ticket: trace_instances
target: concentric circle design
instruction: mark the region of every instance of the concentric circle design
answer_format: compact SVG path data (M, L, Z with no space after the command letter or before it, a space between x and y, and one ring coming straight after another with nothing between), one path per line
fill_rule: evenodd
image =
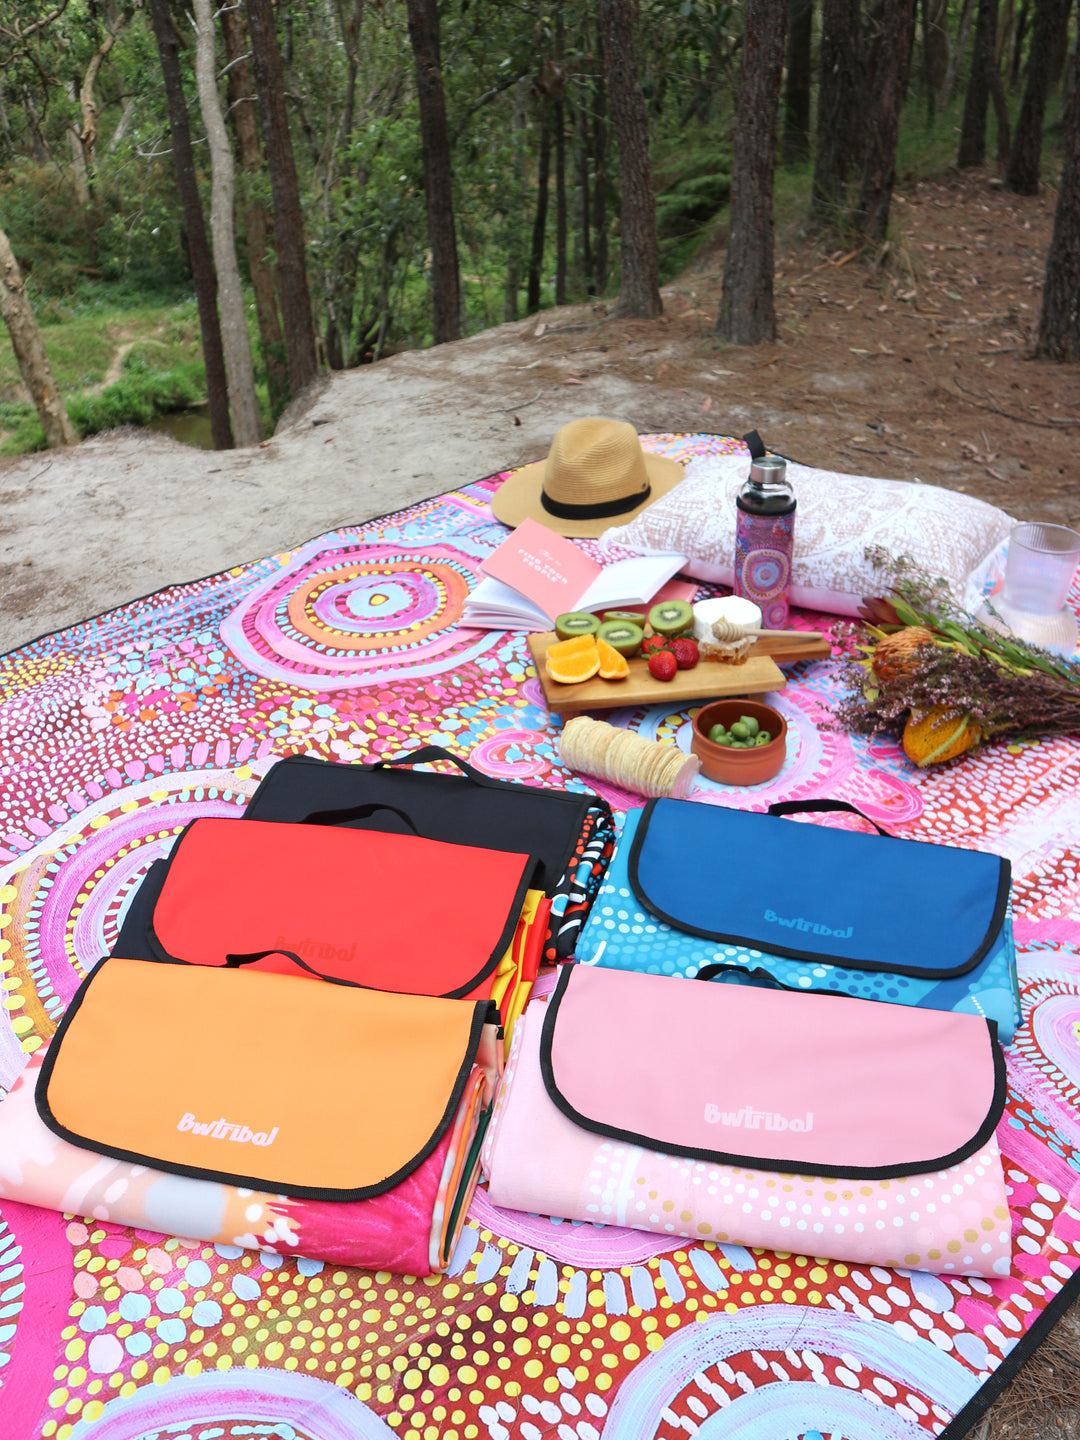
M499 632L479 632L459 627L465 598L480 578L478 559L447 544L430 545L420 552L353 543L329 549L322 541L297 550L282 570L262 581L221 623L221 639L247 668L264 677L322 692L440 673L481 655L498 642Z
M777 595L787 584L790 574L790 558L784 551L763 548L750 551L745 557L741 569L742 593L749 595L760 603Z

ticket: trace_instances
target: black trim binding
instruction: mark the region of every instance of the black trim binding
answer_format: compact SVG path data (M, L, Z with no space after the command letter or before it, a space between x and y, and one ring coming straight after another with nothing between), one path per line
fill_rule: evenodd
M637 900L650 913L674 930L716 942L760 950L768 955L874 973L893 974L928 980L951 979L968 973L983 960L997 942L1006 916L1011 886L1011 865L1008 859L995 856L999 863L999 879L992 918L982 941L970 958L959 966L947 969L884 964L867 959L788 947L758 936L736 935L697 927L660 909L645 893L638 871L638 863L657 798L646 803L633 840L627 866L630 885ZM887 836L902 844L923 844L928 843ZM842 802L827 807L855 810ZM803 808L809 808L816 802L808 802ZM940 847L948 849L958 849L963 847ZM766 815L762 819L778 817Z
M804 1159L792 1160L680 1145L662 1138L625 1130L584 1115L575 1109L559 1090L554 1074L551 1052L560 1004L566 992L574 967L563 968L547 1006L540 1042L540 1066L546 1092L557 1109L577 1126L589 1132L658 1152L712 1163L756 1167L767 1171L854 1179L883 1180L939 1171L953 1165L977 1152L991 1138L1004 1111L1007 1090L1004 1054L997 1040L997 1021L985 1020L994 1063L994 1091L988 1114L973 1137L948 1155L893 1165L866 1167L808 1162Z
M467 997L473 989L494 972L513 941L528 890L537 887L534 882L541 863L538 857L529 855L524 867L502 930L493 950L482 968L469 980L435 998L460 999ZM196 963L174 955L166 949L153 928L155 910L168 879L168 873L184 839L193 826L213 817L195 817L184 829L177 838L168 857L155 863L162 866L155 883L157 887L145 925L145 941L154 961L159 963L186 964ZM313 969L292 952L271 947L262 951L225 953L222 965L203 968L234 968L277 953L283 954L321 980L364 989L384 989L384 986L364 985L359 982L323 974ZM143 883L149 880L154 870L152 866ZM243 824L243 817L238 817L235 823ZM416 993L405 990L397 993Z
M284 1182L267 1175L256 1176L187 1165L119 1147L108 1145L99 1140L70 1130L55 1117L48 1101L48 1086L65 1037L92 983L108 962L97 963L72 999L49 1046L35 1086L35 1106L42 1123L58 1137L82 1149L194 1179L207 1180L286 1195L290 1197L326 1201L356 1201L375 1197L392 1189L417 1169L435 1150L456 1116L475 1063L484 1025L491 1022L492 1001L473 1002L473 1015L464 1057L445 1109L432 1135L419 1152L390 1176L374 1184L347 1189L305 1186ZM337 981L356 989L372 988Z

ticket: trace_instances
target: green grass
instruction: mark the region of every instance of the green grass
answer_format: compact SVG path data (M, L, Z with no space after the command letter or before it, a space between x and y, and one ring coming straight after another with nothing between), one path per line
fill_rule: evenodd
M69 302L46 301L37 305L43 342L70 417L81 437L124 424L145 424L159 413L184 407L206 394L197 312L193 301L185 300L173 305L112 306L107 303L107 287L99 286L90 297ZM0 349L0 454L17 454L46 447L44 435L33 406L21 398L18 370L12 351ZM127 345L117 381L99 389L121 345Z

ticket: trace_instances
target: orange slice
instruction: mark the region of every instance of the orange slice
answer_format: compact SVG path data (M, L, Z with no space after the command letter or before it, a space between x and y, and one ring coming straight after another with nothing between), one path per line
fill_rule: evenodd
M560 683L579 683L596 675L600 668L600 657L594 636L590 634L553 644L546 649L545 669L550 678Z
M628 659L602 638L597 638L597 647L600 663L599 674L602 679L609 680L616 680L625 678L629 673Z
M595 648L596 636L594 632L582 635L576 636L566 640L553 643L547 647L545 654L549 664L553 663L558 664L571 657L581 655L590 655Z

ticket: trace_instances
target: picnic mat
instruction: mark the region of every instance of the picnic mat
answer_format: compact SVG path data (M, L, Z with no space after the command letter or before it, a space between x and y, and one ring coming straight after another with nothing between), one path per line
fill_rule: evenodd
M174 1237L185 1199L178 1192L138 1230L109 1220L118 1195L96 1182L94 1158L67 1179L68 1214L0 1201L0 1433L5 1439L277 1436L292 1440L465 1440L645 1440L649 1437L884 1440L965 1433L1076 1294L1080 1258L1080 740L999 746L940 771L917 772L898 748L826 728L837 689L831 661L798 666L777 702L789 725L789 759L774 782L746 791L700 781L694 799L761 810L776 799L841 796L899 835L990 848L1012 859L1024 1024L1008 1054L1009 1104L998 1133L1011 1192L1015 1263L996 1280L954 1279L816 1259L809 1231L806 1254L782 1254L497 1211L479 1191L447 1276L418 1280L303 1259L303 1221L254 1211L236 1219L263 1239L264 1251ZM0 1085L9 1091L50 1034L88 967L110 948L137 881L193 816L236 816L274 758L297 752L356 762L436 743L455 749L488 774L552 787L584 788L557 760L558 725L545 709L522 633L466 631L455 624L484 557L506 535L487 504L499 476L195 583L173 586L0 658L0 973ZM649 737L688 748L689 711L658 706L611 717ZM679 461L741 443L704 435L660 435L645 443ZM903 894L884 872L878 878L881 917L936 897ZM288 1028L266 1036L267 1065L289 1042ZM18 1182L0 1153L0 1194ZM607 789L620 810L642 801Z

